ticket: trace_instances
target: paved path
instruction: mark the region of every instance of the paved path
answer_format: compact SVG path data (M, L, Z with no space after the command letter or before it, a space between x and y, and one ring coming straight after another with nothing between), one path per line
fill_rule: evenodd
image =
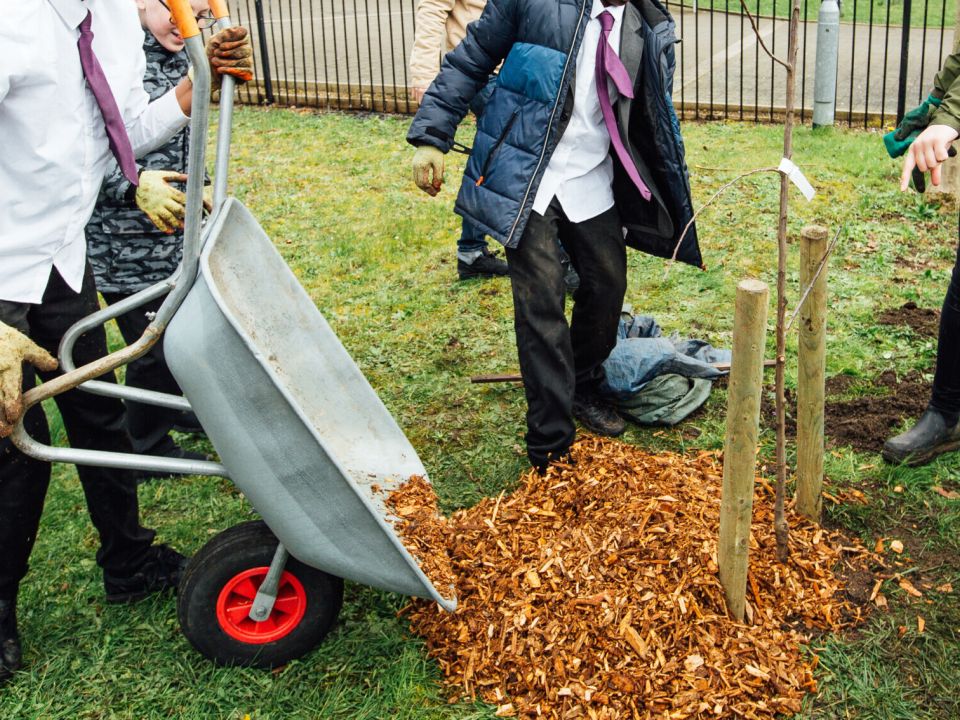
M273 0L265 3L264 28L276 91L297 95L314 92L313 83L327 84L343 94L374 91L375 96L390 96L393 87L407 86L406 63L413 38L414 0L299 0ZM784 103L785 72L761 50L747 19L737 15L687 10L675 13L680 37L674 91L674 100L688 106L738 106L742 97L744 106L779 107ZM842 23L840 33L840 56L837 98L838 115L895 111L898 82L901 28ZM942 31L911 29L907 106L912 107L930 85L942 57L952 46L952 27ZM804 81L798 87L798 99L808 108L812 108L816 36L816 23L801 25L801 69ZM782 58L787 52L787 20L760 19L757 23L766 46ZM257 34L251 0L231 0L235 14Z

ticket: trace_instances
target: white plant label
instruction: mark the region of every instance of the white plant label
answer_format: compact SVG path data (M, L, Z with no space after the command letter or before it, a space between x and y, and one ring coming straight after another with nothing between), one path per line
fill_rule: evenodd
M808 202L812 199L815 193L814 189L802 172L790 159L782 158L777 170L786 175L789 179L800 191Z

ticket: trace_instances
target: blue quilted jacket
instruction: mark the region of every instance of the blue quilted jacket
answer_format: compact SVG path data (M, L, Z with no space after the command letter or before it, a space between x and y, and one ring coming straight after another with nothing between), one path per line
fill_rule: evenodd
M594 0L489 0L481 17L469 26L466 39L444 58L440 73L428 89L406 139L414 145L430 144L445 152L454 147L454 134L475 95L486 85L490 73L503 61L495 89L478 121L477 132L454 209L508 247L516 247L524 231L543 174L572 110L576 59ZM613 153L615 200L631 246L659 257L669 257L693 213L683 145L671 97L675 60L675 23L658 0L628 0L621 28L620 56L634 82L634 99L619 97L615 107L619 127L641 175L654 196L648 202L641 197ZM691 226L678 253L679 260L702 267L695 226Z

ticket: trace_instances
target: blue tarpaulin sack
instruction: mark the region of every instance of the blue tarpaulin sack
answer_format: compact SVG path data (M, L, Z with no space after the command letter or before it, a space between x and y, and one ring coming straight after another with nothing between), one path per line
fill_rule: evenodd
M663 337L660 327L652 317L623 312L619 323L617 344L604 364L606 376L602 391L612 398L621 413L641 424L672 425L678 423L706 401L712 386L711 379L724 375L726 371L714 367L715 363L730 363L731 351L717 349L702 340L681 339L675 334L668 338Z

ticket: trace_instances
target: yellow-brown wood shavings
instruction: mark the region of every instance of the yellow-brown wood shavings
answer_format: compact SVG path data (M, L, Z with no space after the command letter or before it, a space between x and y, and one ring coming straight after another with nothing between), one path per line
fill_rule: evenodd
M573 447L574 464L551 467L545 476L527 473L515 493L490 499L453 515L444 532L430 536L448 541L445 547L420 546L419 553L453 558L459 609L451 615L422 600L404 609L415 633L423 636L457 697L478 697L497 706L497 716L525 715L552 718L767 718L799 711L803 694L816 688L811 672L817 660L800 650L809 630L836 629L859 619L859 610L849 605L834 569L845 559L865 558L869 553L791 513L791 558L787 564L776 562L772 527L773 493L763 480L757 484L747 592L748 621L741 625L727 618L723 591L718 579L717 548L722 470L715 455L651 454L617 441L586 437Z
M385 505L396 516L390 518L402 543L417 561L424 573L443 598L453 598L456 593L456 576L450 564L446 549L449 543L448 521L439 513L436 496L432 487L426 479L414 474L386 496Z

